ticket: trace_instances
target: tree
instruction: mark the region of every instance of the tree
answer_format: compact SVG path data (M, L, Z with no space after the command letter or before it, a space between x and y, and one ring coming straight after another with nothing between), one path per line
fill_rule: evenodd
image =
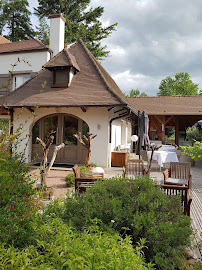
M2 11L2 13L0 13L0 20L1 22L0 29L2 24L2 30L6 30L8 33L5 37L11 41L13 42L16 41L29 39L34 37L35 36L35 32L32 27L31 24L30 18L31 12L28 10L29 4L27 0L7 0L9 1L4 1L0 2L0 7Z
M48 45L49 43L49 38L50 28L47 23L46 18L39 18L39 26L36 26L37 32L38 30L36 37L37 35L37 37L43 44Z
M144 97L149 96L144 92L141 93L138 88L134 90L133 88L128 95L124 94L128 97Z
M190 80L190 76L188 73L180 72L181 73L176 73L174 78L172 78L169 76L162 80L160 84L159 89L160 91L156 94L159 96L177 96L194 95L198 95L199 93L199 89L198 84L193 83L191 79Z
M40 18L44 17L44 16L48 17L49 14L62 13L66 20L65 33L65 43L73 42L81 38L85 44L88 48L93 54L96 58L101 59L108 55L109 51L106 51L106 46L101 46L101 41L109 36L115 29L116 23L111 25L107 27L103 27L99 19L102 15L104 11L104 8L100 6L96 8L89 8L90 0L71 0L67 1L63 0L38 0L39 6L35 10L35 14Z

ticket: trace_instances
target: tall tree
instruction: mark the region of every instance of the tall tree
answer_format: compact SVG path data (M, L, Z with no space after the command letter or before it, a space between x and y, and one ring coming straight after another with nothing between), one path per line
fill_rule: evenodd
M190 76L188 73L180 72L181 73L176 73L174 78L172 78L169 76L162 80L160 84L159 89L160 91L156 94L159 96L177 96L194 95L198 95L199 93L199 89L198 84L193 83L191 79L190 80Z
M47 45L49 44L49 39L50 27L48 25L45 17L41 18L39 18L39 24L40 25L36 26L37 32L36 37L43 43Z
M73 42L81 38L85 44L93 54L96 58L101 59L107 56L109 52L106 50L106 46L101 46L101 41L109 36L115 29L117 23L111 25L107 27L103 27L101 21L99 20L102 15L104 11L104 8L100 6L94 9L89 7L90 3L90 0L38 0L39 6L35 10L35 14L41 18L45 16L48 17L49 14L62 13L66 20L65 35L65 42Z
M128 95L124 94L128 97L144 97L149 96L144 92L141 93L139 89L138 88L134 90L134 89L131 90Z
M32 27L30 19L31 13L28 9L29 5L28 1L26 0L9 0L5 1L2 1L2 14L0 15L0 19L3 23L3 31L4 29L8 33L5 37L10 40L12 41L16 41L29 39L34 37L35 36L35 32Z

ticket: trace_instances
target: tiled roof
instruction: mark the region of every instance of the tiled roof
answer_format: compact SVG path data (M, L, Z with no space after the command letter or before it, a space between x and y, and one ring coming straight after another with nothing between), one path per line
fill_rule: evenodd
M65 49L53 58L57 63L57 58L61 57L61 55L66 55L66 50L75 58L80 70L73 78L71 84L68 88L52 88L53 76L52 72L45 68L44 68L33 78L28 81L23 85L11 93L9 95L6 99L6 105L12 107L26 107L39 106L43 107L56 106L72 107L87 106L107 106L126 105L127 101L124 95L110 76L92 55L85 46L82 41L78 41L67 49ZM41 86L46 80L46 85L42 92L40 92ZM51 63L51 61L47 63Z
M148 115L202 115L202 95L198 96L170 96L148 97L129 97L127 98L128 102L134 110L138 110L142 111L145 110Z
M11 53L20 52L40 50L49 50L48 47L41 42L37 39L31 39L33 40L28 40L15 42L9 43L0 44L0 54Z
M48 62L42 67L44 67L48 69L55 67L63 67L72 66L76 68L79 72L80 69L74 56L69 53L67 49L63 50L65 51L61 51L58 55L57 53L57 57L54 57Z
M10 41L4 37L0 35L0 44L7 44L12 42Z

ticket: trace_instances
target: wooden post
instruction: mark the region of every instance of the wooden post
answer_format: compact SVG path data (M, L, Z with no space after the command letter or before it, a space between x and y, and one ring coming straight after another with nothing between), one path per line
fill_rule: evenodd
M165 116L163 116L162 127L162 143L165 144Z
M179 116L175 116L175 144L178 145L179 145Z

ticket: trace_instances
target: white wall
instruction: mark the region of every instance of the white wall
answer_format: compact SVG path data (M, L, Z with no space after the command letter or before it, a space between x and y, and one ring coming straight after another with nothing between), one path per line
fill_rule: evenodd
M22 142L19 142L18 151L24 152L27 162L31 161L31 152L32 142L31 137L26 148L27 138L31 129L32 123L37 121L41 118L49 114L60 113L65 113L73 115L80 118L85 121L89 125L90 133L98 135L93 141L92 146L92 156L91 161L97 164L98 166L107 167L109 166L110 157L111 151L109 154L109 111L105 108L87 108L87 112L83 112L80 108L40 108L36 109L36 118L28 110L23 108L24 109L15 109L14 116L14 132L18 128L20 124L23 124L22 135Z
M8 71L12 71L12 65L13 65L17 62L18 58L21 60L25 60L26 62L29 61L29 65L26 63L25 63L22 61L19 63L17 63L17 64L13 70L14 72L19 71L28 71L36 72L40 71L42 67L46 62L50 60L50 53L46 51L42 52L37 51L37 52L24 53L14 54L10 54L0 55L0 64L1 62L0 69L0 74L8 74Z

